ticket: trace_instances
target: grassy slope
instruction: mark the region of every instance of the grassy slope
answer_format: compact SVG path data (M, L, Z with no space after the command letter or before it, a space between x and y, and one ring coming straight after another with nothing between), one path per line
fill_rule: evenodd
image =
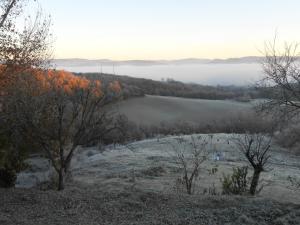
M150 224L176 224L249 225L298 225L300 220L300 204L299 191L291 191L285 178L289 175L299 175L299 157L287 154L276 148L271 161L272 171L262 174L262 179L272 180L272 185L263 190L260 196L255 198L247 197L197 195L190 196L174 191L174 180L181 175L172 155L170 144L175 141L173 137L169 138L157 139L139 141L131 144L130 150L125 146L120 146L101 152L96 148L82 149L77 152L72 163L73 182L68 184L66 190L62 192L50 191L39 191L32 189L14 189L8 190L0 189L0 224L11 225L19 224L26 225L42 225L46 224L67 225L83 224L87 225L102 224L100 225L129 224L143 225ZM228 134L215 134L211 147L211 154L216 150L225 152L225 160L217 162L212 161L210 154L208 162L201 166L201 173L199 185L200 191L204 186L209 187L213 177L215 184L219 184L219 177L224 173L230 172L233 166L245 164L242 156L228 142ZM218 173L212 177L208 173L208 169L218 165ZM154 169L159 167L163 167L162 172Z
M208 123L225 119L231 118L240 113L245 112L243 113L249 112L252 105L249 103L243 103L225 100L210 100L192 99L172 97L152 96L145 96L147 97L134 98L126 100L120 103L118 107L119 112L124 113L131 121L148 125L151 124L159 125L161 121L175 122L182 121L201 123Z
M0 224L7 225L43 225L47 224L56 225L126 225L132 224L139 225L157 225L168 224L177 225L182 224L199 225L203 224L220 225L252 225L256 224L263 225L274 225L299 224L300 218L300 210L299 205L285 204L263 199L253 199L245 197L203 196L188 196L181 198L171 195L154 193L137 190L126 190L119 192L107 192L110 190L101 190L97 187L93 186L69 187L63 192L27 190L17 189L8 190L0 189Z

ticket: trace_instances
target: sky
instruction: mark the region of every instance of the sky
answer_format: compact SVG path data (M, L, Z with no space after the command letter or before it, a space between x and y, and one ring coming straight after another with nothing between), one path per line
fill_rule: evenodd
M276 32L280 40L291 42L300 40L300 0L294 0L169 0L38 0L44 12L51 15L53 24L51 29L54 36L54 58L63 58L111 59L116 60L143 59L148 60L161 59L202 58L225 58L260 55L265 42L273 39ZM29 7L31 11L36 8L36 3L32 3Z

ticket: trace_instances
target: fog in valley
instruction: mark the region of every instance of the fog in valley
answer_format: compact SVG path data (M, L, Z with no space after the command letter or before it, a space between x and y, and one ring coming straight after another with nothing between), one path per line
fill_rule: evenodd
M247 63L231 64L221 64L191 64L169 65L153 65L149 66L141 65L116 65L118 66L109 65L101 66L101 64L90 66L63 66L58 64L55 68L80 73L105 73L122 75L126 75L134 77L157 80L157 81L168 78L188 83L195 83L207 85L239 85L243 86L252 85L257 81L262 78L262 69L260 64L256 63L246 64Z

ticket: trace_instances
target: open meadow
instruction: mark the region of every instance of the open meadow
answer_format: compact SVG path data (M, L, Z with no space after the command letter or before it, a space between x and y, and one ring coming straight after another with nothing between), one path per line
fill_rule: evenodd
M240 114L252 112L252 109L255 105L255 101L243 103L231 100L214 100L194 99L173 97L155 96L146 95L148 96L128 99L119 103L116 109L119 112L126 115L130 121L146 125L158 125L162 122L184 122L208 124L214 122L228 119L232 119Z

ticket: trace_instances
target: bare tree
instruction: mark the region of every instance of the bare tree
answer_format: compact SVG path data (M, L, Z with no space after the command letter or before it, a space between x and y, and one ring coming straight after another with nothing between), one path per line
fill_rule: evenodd
M242 153L246 158L253 168L254 171L253 174L250 187L250 194L255 195L259 181L260 176L261 172L265 171L267 163L271 156L271 138L263 134L259 133L252 134L246 133L247 134L235 135L232 139L236 146Z
M279 49L276 42L276 36L273 42L270 42L265 45L265 59L262 64L265 76L261 83L270 93L270 99L262 105L262 109L273 114L279 114L282 121L285 117L286 118L285 122L290 119L298 116L300 111L300 67L299 60L298 43L290 43L292 44L285 43L282 49Z
M22 10L22 6L28 1L26 0L2 0L0 3L1 12L0 23L0 28L4 27L5 26L9 27L13 25L11 20L20 14Z
M195 182L199 175L200 166L207 158L207 153L206 148L209 142L201 136L191 136L190 140L180 137L176 139L176 142L171 144L173 151L175 154L176 162L180 167L183 173L183 178L182 176L181 181L184 185L188 194L190 195L193 194Z
M24 6L27 0L3 0L0 4L1 13L0 26L0 61L2 65L0 73L1 82L12 79L13 75L18 75L24 71L33 67L42 67L48 64L51 57L51 51L49 51L51 45L50 22L51 20L49 16L44 16L40 8L34 16L27 16L23 24L23 28L21 29L16 26L16 18L21 15Z
M106 95L99 81L92 82L84 78L80 78L65 72L58 72L50 71L50 75L44 74L38 74L42 76L23 75L23 82L19 81L17 87L19 87L10 103L10 108L7 109L6 114L16 126L15 128L27 135L30 140L38 145L45 152L47 157L51 160L53 166L59 177L58 184L58 190L64 189L64 180L69 168L75 149L80 145L86 145L90 143L101 139L107 133L116 128L111 115L105 111L104 107L110 104L111 100L107 101Z

